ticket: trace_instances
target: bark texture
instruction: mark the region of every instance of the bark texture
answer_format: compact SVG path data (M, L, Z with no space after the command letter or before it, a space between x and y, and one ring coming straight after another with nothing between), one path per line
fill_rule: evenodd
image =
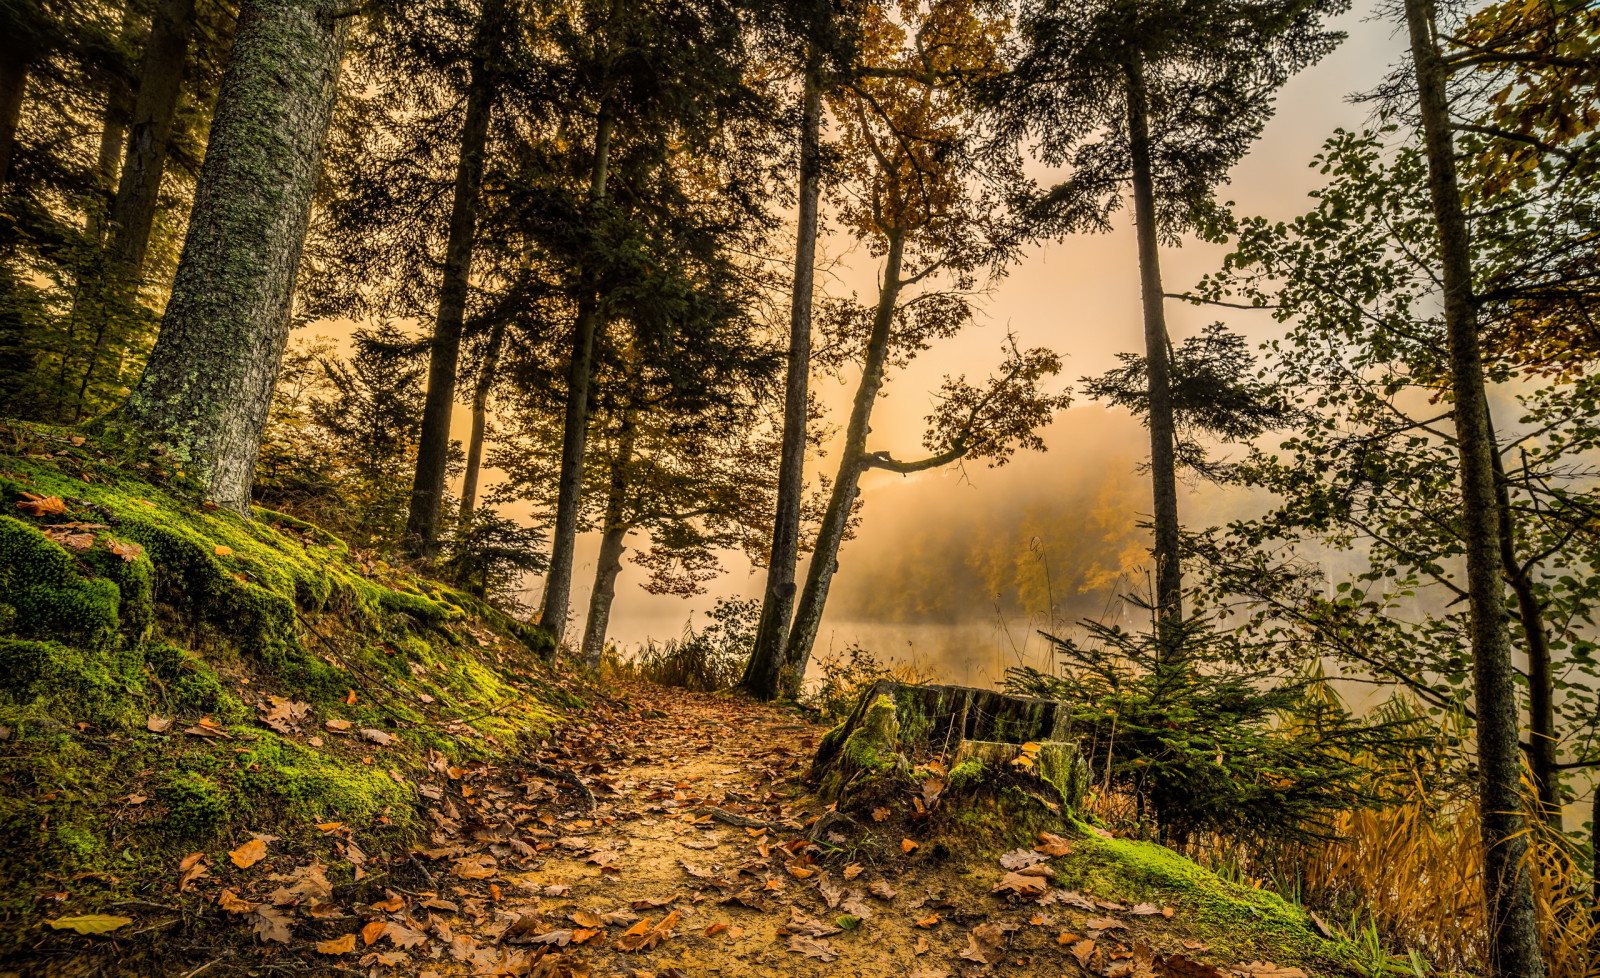
M1444 309L1458 446L1473 655L1485 896L1490 928L1490 972L1497 978L1541 978L1544 974L1528 868L1526 824L1520 787L1521 763L1516 676L1507 621L1493 432L1487 406L1483 363L1473 295L1470 238L1457 180L1444 63L1437 46L1430 0L1406 0L1405 11L1417 84L1432 207L1439 236Z
M859 491L859 479L869 464L867 449L871 415L884 383L894 313L903 282L901 276L905 233L896 230L889 234L879 297L866 346L862 377L856 392L837 471L786 647L778 678L779 690L785 695L798 695L818 631L833 576L838 570L838 555Z
M819 224L821 88L815 64L807 72L803 97L799 168L799 199L782 442L779 464L776 507L762 610L752 653L740 686L750 694L768 701L778 694L778 680L795 603L808 412L811 322L815 276L815 250Z
M458 519L464 525L470 521L475 511L486 426L487 408L493 386L505 333L505 322L502 318L492 327L484 354L484 361L475 385L471 408L471 426Z
M1149 130L1149 109L1142 63L1135 57L1127 67L1128 121L1134 207L1138 247L1147 375L1147 424L1151 446L1151 473L1154 531L1155 601L1158 635L1170 635L1182 616L1178 505L1175 452L1175 418L1171 392L1169 340L1165 322ZM1181 653L1161 642L1167 659L1176 659Z
M141 379L122 410L122 421L155 434L207 481L213 501L248 516L255 460L288 330L293 287L338 77L345 30L320 0L245 0L241 7L235 43L221 87L183 250L160 333Z
M499 56L504 37L505 5L503 0L487 0L480 14L473 50L437 316L431 344L427 387L406 530L406 546L413 556L430 560L437 549L438 526L447 473L452 418L463 329L469 292L469 281Z
M616 454L611 467L602 531L601 544L582 643L582 656L585 667L596 674L600 668L609 622L609 615L616 591L616 582L621 570L626 538L630 528L626 522L628 483L628 469L631 464L635 441L635 429L632 419L625 415L621 423Z
M574 328L564 421L561 463L558 478L558 491L550 563L539 619L559 646L564 638L571 597L571 581L581 501L584 462L587 444L590 393L595 348L600 322L599 299L591 287L585 284ZM610 113L602 111L597 121L594 159L589 194L591 205L605 200L613 123ZM585 275L592 281L593 269Z

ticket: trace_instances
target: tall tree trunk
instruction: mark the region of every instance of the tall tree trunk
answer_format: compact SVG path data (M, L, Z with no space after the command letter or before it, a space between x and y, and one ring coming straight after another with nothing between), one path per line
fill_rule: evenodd
M1558 766L1559 740L1555 725L1553 664L1542 604L1539 600L1530 569L1525 569L1518 557L1515 515L1511 507L1504 466L1493 427L1492 412L1487 403L1484 410L1489 422L1490 447L1496 481L1496 496L1499 513L1499 543L1502 568L1516 601L1516 616L1519 623L1528 660L1527 677L1529 688L1529 728L1528 761L1543 819L1559 829L1561 822L1560 775Z
M139 72L139 79L127 127L127 145L108 219L111 241L97 275L78 294L94 332L88 359L76 396L75 418L84 416L88 394L109 348L113 321L135 315L143 267L154 222L181 90L190 39L194 26L195 0L165 0L155 11Z
M564 422L562 450L550 562L540 613L541 624L551 633L558 648L564 637L570 602L571 579L581 501L584 459L586 448L594 355L600 319L598 298L593 287L593 269L581 272L582 289L574 330ZM605 200L613 124L612 114L602 109L597 121L594 160L589 191L591 206Z
M1439 234L1444 306L1459 458L1473 656L1485 898L1490 930L1490 969L1495 978L1541 978L1544 974L1527 860L1528 846L1520 785L1519 713L1502 575L1500 515L1492 438L1474 301L1469 231L1458 187L1446 84L1446 69L1434 36L1430 0L1405 0L1405 10L1417 85L1432 207Z
M601 544L582 643L582 656L585 667L592 673L598 673L602 660L609 619L629 527L626 523L626 497L629 487L628 467L631 463L635 440L635 428L630 412L624 412L619 429L617 450L611 466Z
M1171 391L1169 341L1165 320L1149 131L1149 110L1143 64L1136 55L1127 67L1128 120L1134 207L1138 247L1148 387L1147 400L1153 505L1156 618L1160 650L1167 661L1176 661L1183 654L1175 645L1175 627L1182 617L1178 505L1175 452L1175 420Z
M97 156L95 194L89 207L85 226L86 236L97 246L104 246L105 233L119 180L136 93L135 85L114 72L108 80L108 89ZM123 11L119 36L124 44L132 45L140 26L138 13L134 5L130 4Z
M430 560L437 549L438 524L447 474L451 424L463 327L469 290L469 279L499 55L504 36L505 0L486 0L480 14L473 51L437 316L430 351L428 380L404 544L412 556Z
M821 183L820 165L821 89L817 59L813 56L807 68L803 98L799 159L799 199L782 442L779 463L776 507L763 603L753 649L740 685L746 692L768 701L778 694L778 678L794 607L807 436L811 327Z
M21 36L0 37L0 189L4 188L9 176L29 68L37 53Z
M154 433L205 479L212 500L248 517L253 473L267 411L288 333L293 288L335 92L345 33L344 21L331 19L323 0L243 0L236 37L221 86L182 254L160 332L142 377L123 408L121 420Z
M778 679L780 692L789 696L798 695L819 628L831 582L838 568L837 558L859 490L859 480L866 467L871 415L884 382L893 318L903 281L901 277L905 233L897 230L889 234L880 293L866 347L862 376L853 403L838 468L788 640Z
M484 360L475 385L471 408L471 426L458 519L463 526L469 523L474 513L480 475L488 406L505 332L505 319L498 319L493 326L484 351Z

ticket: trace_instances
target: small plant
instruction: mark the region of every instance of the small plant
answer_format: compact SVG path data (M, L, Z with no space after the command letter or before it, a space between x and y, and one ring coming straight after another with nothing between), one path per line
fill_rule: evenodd
M741 678L745 661L753 644L760 613L760 602L752 599L718 599L714 607L705 613L710 622L697 632L691 618L681 637L660 642L648 641L643 648L621 655L614 654L607 670L615 677L635 679L702 692L723 690L734 686Z
M1414 737L1390 724L1358 725L1338 704L1305 693L1316 677L1287 677L1251 661L1247 650L1200 618L1190 618L1165 639L1086 621L1092 640L1088 645L1046 635L1063 659L1063 672L1053 676L1028 667L1007 671L1007 686L1012 692L1072 702L1072 721L1102 793L1132 797L1135 826L1180 849L1202 834L1223 833L1237 840L1320 840L1330 838L1338 814L1380 805L1393 793L1351 758L1359 754L1391 754L1415 748ZM1183 653L1172 657L1170 641Z
M880 662L874 653L853 642L840 651L830 650L818 658L815 663L820 675L812 692L802 700L803 704L817 710L824 722L837 722L850 714L863 692L879 679L890 679L907 683L927 682L930 677L919 672L914 666L893 660L887 665Z
M520 525L489 510L479 510L473 514L471 520L445 542L439 570L473 596L489 600L503 608L525 611L520 599L523 578L526 573L543 571L547 567L548 559L544 550L545 537L542 531Z

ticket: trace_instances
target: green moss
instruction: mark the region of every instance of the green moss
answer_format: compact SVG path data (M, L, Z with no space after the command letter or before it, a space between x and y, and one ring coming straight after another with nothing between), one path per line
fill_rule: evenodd
M38 704L41 699L70 718L102 719L115 711L120 687L108 666L109 657L48 641L0 639L0 698L16 705Z
M965 792L982 783L987 779L986 767L982 760L975 758L969 758L952 768L946 778L947 791L954 793Z
M1070 855L1058 863L1056 884L1131 901L1169 902L1181 906L1187 928L1223 954L1276 956L1280 963L1347 962L1351 957L1351 947L1318 937L1305 911L1274 893L1229 882L1175 852L1155 843L1126 839L1109 839L1084 830Z
M67 641L90 648L102 648L115 641L120 623L118 611L122 595L115 581L87 577L73 556L34 528L8 516L0 515L0 600L8 609L0 614L7 631L22 637Z
M180 837L197 838L215 835L227 824L230 809L227 794L218 782L201 774L190 772L178 772L171 775L159 786L157 796L166 809L164 825L173 834Z

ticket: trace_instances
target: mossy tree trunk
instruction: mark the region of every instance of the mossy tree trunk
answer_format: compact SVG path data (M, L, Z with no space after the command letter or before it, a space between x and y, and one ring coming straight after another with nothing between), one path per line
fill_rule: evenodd
M323 0L243 0L235 42L221 86L183 250L162 326L143 375L122 410L120 420L153 433L206 480L211 500L248 516L255 461L288 331L293 288L338 78L345 29Z
M846 808L863 800L873 802L883 793L876 783L885 775L906 771L933 758L942 757L946 768L947 794L979 792L1009 779L1014 785L1032 782L1057 797L1055 803L1067 810L1078 804L1088 778L1076 746L1071 739L1072 722L1070 705L1057 701L1009 695L990 690L946 685L910 685L882 679L864 692L848 719L824 737L813 759L809 779L819 783L822 796ZM1029 755L1028 763L1014 763L1023 752Z

